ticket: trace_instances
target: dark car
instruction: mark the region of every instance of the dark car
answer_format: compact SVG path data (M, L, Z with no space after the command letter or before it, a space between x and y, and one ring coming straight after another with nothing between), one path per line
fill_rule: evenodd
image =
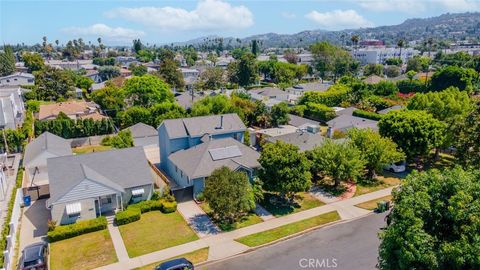
M174 259L163 263L156 267L155 270L194 270L194 267L192 263L186 259L184 258L180 258L178 259Z
M22 270L47 270L48 268L47 264L48 258L48 247L47 243L39 242L25 247L22 253L20 260L19 269Z

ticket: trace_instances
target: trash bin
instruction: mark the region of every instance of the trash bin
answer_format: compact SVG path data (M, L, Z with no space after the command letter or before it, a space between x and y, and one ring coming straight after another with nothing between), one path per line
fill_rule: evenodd
M387 202L382 200L383 201L379 201L377 204L377 211L381 213L382 213L388 210Z
M24 207L25 206L27 207L31 205L31 197L30 195L26 195L26 197L25 195L23 199L24 203Z

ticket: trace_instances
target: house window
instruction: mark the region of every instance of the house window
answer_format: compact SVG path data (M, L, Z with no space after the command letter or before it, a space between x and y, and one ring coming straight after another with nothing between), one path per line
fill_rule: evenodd
M137 188L139 189L133 189L132 192L132 198L139 198L143 197L143 195L145 192L146 191L142 188Z
M101 198L101 204L111 204L112 202L112 198L110 197L106 197L108 198Z

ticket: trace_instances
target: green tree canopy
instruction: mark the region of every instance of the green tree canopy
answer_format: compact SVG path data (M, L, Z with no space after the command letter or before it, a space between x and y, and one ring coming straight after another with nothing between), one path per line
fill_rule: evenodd
M315 69L319 74L323 81L330 73L334 81L338 78L344 75L355 73L358 67L358 63L355 62L349 52L348 52L341 48L324 41L312 45L310 49L314 57L314 64Z
M5 76L10 75L14 73L16 69L15 66L15 62L16 62L12 47L10 46L4 46L3 52L0 52L0 76Z
M440 91L445 89L451 86L456 87L462 91L466 91L470 93L473 90L474 86L478 79L479 75L475 70L468 68L467 69L455 66L448 66L439 70L438 70L432 75L430 87L433 91Z
M35 83L36 87L35 91L39 99L44 100L57 100L61 98L65 99L69 97L73 92L75 84L69 71L66 71L47 66L45 68L39 71L35 72Z
M385 230L380 233L381 243L379 250L379 268L383 270L432 269L480 269L480 241L479 236L480 218L480 174L476 172L466 172L458 168L442 171L432 170L420 173L414 172L407 177L400 188L393 192L394 207L388 218L389 224Z
M166 59L161 62L159 70L157 74L161 78L168 84L172 87L177 88L175 89L180 90L184 88L185 86L184 78L182 73L179 69L179 65L178 64L175 60L171 59Z
M436 119L430 114L424 111L408 110L391 111L383 117L378 123L380 133L382 136L391 138L403 151L409 160L417 156L425 156L434 148L438 147L442 144L444 139L445 125L444 123Z
M126 80L124 87L123 87L126 93L126 96L134 106L138 106L149 107L155 103L168 102L173 102L174 98L172 93L168 85L159 78L155 76L151 75L144 75L142 76L136 76Z
M125 95L125 91L121 88L116 87L112 85L111 86L107 86L99 90L92 92L90 96L94 102L98 104L108 115L115 116L117 112L122 111L125 106L125 101L124 103Z
M136 76L142 76L148 73L148 69L147 67L143 65L138 65L133 63L129 65L129 70L131 70L133 75Z
M430 59L427 57L417 56L413 56L415 57L410 58L407 63L407 71L423 72L428 70L430 63Z
M312 171L314 174L322 177L327 176L333 179L336 187L338 187L342 181L355 180L360 176L363 175L363 171L365 162L362 158L361 152L353 145L351 143L345 142L339 143L329 139L327 139L322 145L315 148L307 154L312 163Z
M361 156L366 163L365 166L368 171L367 177L371 179L376 177L376 172L382 170L384 166L404 159L405 155L391 139L382 137L379 133L370 129L351 129L348 133L348 137L356 148L360 150Z
M253 191L246 174L240 171L233 171L226 167L221 167L221 168L214 170L210 176L205 181L204 196L215 215L219 217L220 220L232 223L247 212L251 211L255 208L255 204Z
M27 67L28 71L28 72L33 73L34 71L38 71L44 68L45 64L44 65L44 60L39 53L23 53L22 55L22 59L24 63L25 67Z
M288 115L289 111L288 105L284 102L281 102L281 103L274 105L271 110L271 123L274 127L278 127L279 125L283 125L287 124L289 120L290 120Z
M477 102L475 105L474 110L471 112L462 120L456 125L456 137L457 139L455 143L457 148L456 155L460 163L465 167L471 167L475 168L480 169L480 103Z
M296 192L306 191L310 188L311 184L310 164L304 154L299 152L299 147L279 141L273 143L267 143L264 147L259 160L262 167L259 172L259 176L263 183L263 188L268 191L281 193L279 194L292 200Z
M383 75L383 69L384 69L383 65L379 64L367 64L364 68L363 75L366 76L375 75L379 76Z

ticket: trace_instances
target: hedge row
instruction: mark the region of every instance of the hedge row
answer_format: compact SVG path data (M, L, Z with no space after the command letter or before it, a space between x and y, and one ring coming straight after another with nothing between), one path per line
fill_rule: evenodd
M50 243L70 238L84 234L97 231L102 230L107 228L107 221L106 217L102 216L95 219L79 221L73 224L61 226L57 226L53 231L49 231L47 234Z
M164 213L171 213L176 211L177 205L176 201L171 201L162 199L160 200L152 200L144 201L134 204L130 205L126 210L116 213L115 217L115 221L117 225L122 225L137 221L141 218L141 214L152 211L160 211Z
M0 246L0 250L4 251L6 249L7 243L7 237L10 233L10 228L9 223L11 222L11 218L15 201L17 189L21 187L23 176L24 171L23 168L19 168L18 171L14 189L13 190L9 201L8 204L7 214L3 226L1 233ZM4 264L4 259L3 252L0 258L0 264L3 268Z
M353 116L355 116L372 120L378 121L382 119L383 115L377 113L365 111L363 110L354 110L353 112Z

